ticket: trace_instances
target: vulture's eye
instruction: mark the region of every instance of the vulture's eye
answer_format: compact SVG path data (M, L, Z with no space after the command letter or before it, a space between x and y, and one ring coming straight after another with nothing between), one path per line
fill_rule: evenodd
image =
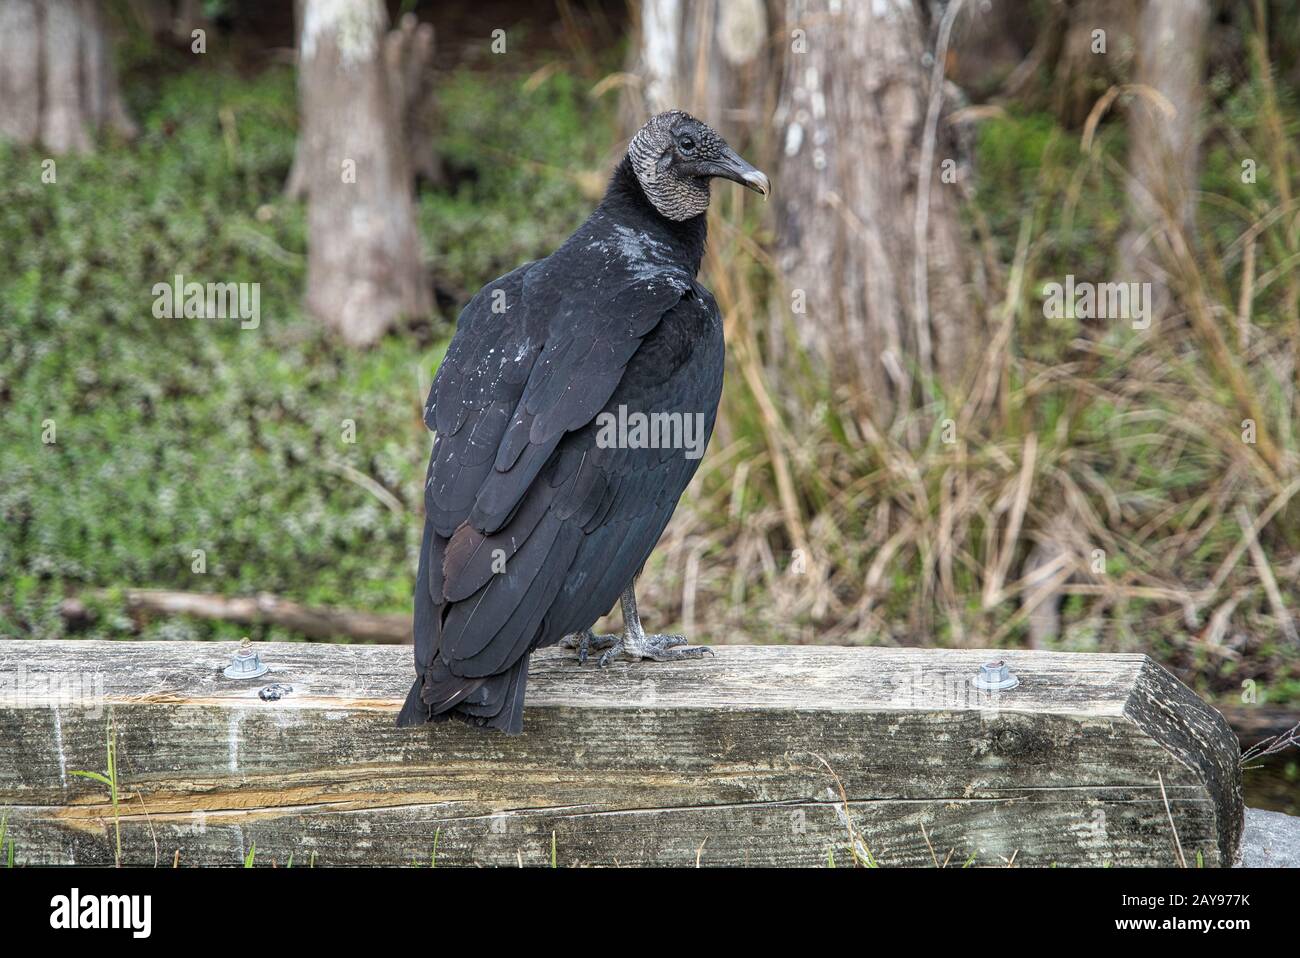
M679 145L683 153L689 154L695 150L695 141L689 136L684 136L679 140Z

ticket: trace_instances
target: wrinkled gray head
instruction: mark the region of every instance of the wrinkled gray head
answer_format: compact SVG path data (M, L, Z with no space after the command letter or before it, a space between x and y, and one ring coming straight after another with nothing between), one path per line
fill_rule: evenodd
M766 196L770 190L770 182L765 175L739 157L718 134L706 125L682 111L671 111L655 115L632 139L628 148L628 158L645 194L661 215L671 220L683 221L707 211L710 197L709 180L715 176L730 179Z

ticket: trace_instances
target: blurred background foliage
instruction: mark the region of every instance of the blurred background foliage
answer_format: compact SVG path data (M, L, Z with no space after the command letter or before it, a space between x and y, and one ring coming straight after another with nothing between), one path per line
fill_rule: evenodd
M122 586L278 593L303 602L387 611L408 609L422 519L423 476L431 439L422 422L423 401L460 306L485 282L527 260L545 255L584 218L592 203L573 179L573 169L594 173L614 138L610 111L588 101L584 84L561 70L523 90L528 74L501 79L470 70L452 74L441 90L448 120L441 146L452 182L421 194L420 215L443 315L397 331L368 352L342 347L302 312L304 229L301 205L281 198L294 150L295 91L293 71L275 66L252 73L214 57L200 68L126 84L127 100L143 131L137 141L58 160L56 190L31 177L32 153L0 144L0 302L5 306L0 332L0 515L0 633L38 637L62 636L61 600L88 587ZM154 319L152 285L178 274L260 284L261 328L242 331L237 320ZM108 600L100 623L106 634L147 638L239 637L251 627L184 620L134 621ZM372 478L398 498L400 513L341 473L343 465ZM54 419L58 443L40 444L41 422ZM195 548L206 552L206 575L191 572ZM355 421L355 444L344 441L344 420ZM262 638L296 638L253 627Z

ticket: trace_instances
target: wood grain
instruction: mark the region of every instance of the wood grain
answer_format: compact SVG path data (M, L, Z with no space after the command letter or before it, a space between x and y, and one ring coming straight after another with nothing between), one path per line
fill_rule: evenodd
M791 865L848 864L864 848L882 865L1175 864L1174 827L1186 855L1212 865L1230 863L1240 840L1242 813L1236 739L1218 714L1145 656L1008 652L1021 685L1005 693L982 693L970 683L988 654L977 650L724 646L702 661L579 667L571 654L551 649L534 657L523 736L511 738L448 723L409 731L393 724L413 674L407 648L266 642L257 647L272 672L248 683L222 678L233 644L72 641L0 643L0 798L20 863L112 863L114 820L105 787L71 772L103 769L110 719L117 743L123 861L204 864L238 864L255 841L258 861L330 864L427 864L437 838L438 864L546 864L554 835L559 865ZM277 701L264 701L257 692L272 683L293 688Z

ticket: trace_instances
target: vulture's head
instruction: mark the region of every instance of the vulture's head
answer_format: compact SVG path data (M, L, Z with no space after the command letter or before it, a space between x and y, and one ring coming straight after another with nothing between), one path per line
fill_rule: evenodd
M682 111L670 111L656 115L634 135L628 147L628 157L644 193L660 214L671 220L684 221L705 212L709 204L711 179L717 177L731 180L766 196L770 191L770 182L767 176L745 161L710 127Z

